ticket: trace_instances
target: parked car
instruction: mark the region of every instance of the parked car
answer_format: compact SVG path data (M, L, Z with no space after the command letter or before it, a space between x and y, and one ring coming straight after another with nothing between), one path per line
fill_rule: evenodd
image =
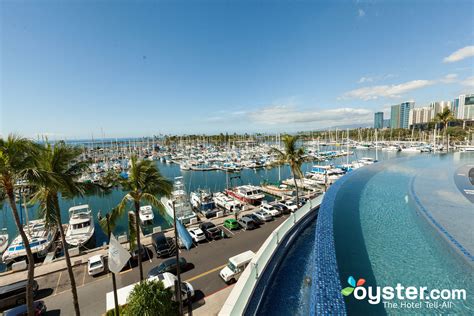
M88 260L88 274L92 276L102 273L105 270L104 259L103 255L97 255L90 257Z
M226 219L224 222L223 226L231 230L238 229L239 227L239 226L238 222L234 219Z
M258 212L254 212L252 215L265 222L273 220L273 217L271 215L264 211L256 211Z
M261 210L262 211L274 217L280 216L281 215L280 211L273 207L272 205L268 204L262 204L260 208Z
M212 209L210 209L202 210L200 211L202 215L203 215L207 218L209 219L210 218L216 217L216 215L219 210L216 208Z
M265 223L264 222L263 220L262 220L253 213L251 214L250 214L245 215L255 221L255 224L256 222L259 226Z
M187 229L192 238L194 242L198 243L207 239L204 233L200 228L196 227L194 228L189 228Z
M258 228L258 224L252 219L250 217L244 216L238 220L238 224L245 230L252 230L256 228Z
M153 245L154 248L158 257L167 257L171 256L174 252L175 248L175 244L171 241L173 240L167 238L162 232L159 232L152 235Z
M138 261L138 256L140 255L142 260L144 260L148 259L148 257L147 248L144 246L142 244L139 250L137 245L130 253L131 257L130 260L137 261Z
M214 223L210 222L204 222L200 224L201 231L202 230L203 231L205 235L208 240L213 240L222 238L222 231L217 227L216 227Z
M9 307L26 303L26 294L27 280L17 282L1 286L0 287L0 310L3 310ZM36 296L39 286L35 279L33 282L33 296Z
M289 200L287 201L285 201L284 204L291 212L295 212L298 208L298 206L293 201Z
M28 315L27 310L27 306L28 305L24 304L8 310L3 312L2 316L26 316ZM47 308L45 304L44 301L35 301L34 303L33 301L34 315L37 316L46 314Z
M151 277L147 280L157 280L162 281L165 289L170 288L172 292L175 292L175 284L177 284L177 277L170 273L167 272ZM194 296L194 290L192 286L189 282L185 281L181 282L181 297L183 301L186 301L191 300ZM171 299L174 301L176 300L176 295L173 295Z
M148 273L148 278L167 272L175 274L177 273L177 269L176 258L171 258L166 260L165 260L160 264L151 269ZM187 261L183 258L181 257L180 256L179 261L180 272L184 272L186 269L188 265Z
M281 214L289 214L291 213L287 206L281 203L277 203L273 204L274 207L275 208L280 211Z

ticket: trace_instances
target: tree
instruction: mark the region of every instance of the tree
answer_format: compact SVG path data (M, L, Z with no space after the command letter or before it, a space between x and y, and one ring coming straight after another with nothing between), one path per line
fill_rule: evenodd
M436 114L435 119L434 117L435 122L443 124L443 137L447 143L446 133L447 135L447 130L449 122L453 121L455 119L453 114L450 109L446 107L442 112Z
M119 180L120 185L123 190L128 193L124 196L120 203L112 211L110 220L112 228L115 226L115 222L125 211L129 203L133 204L135 216L135 235L138 249L141 248L139 221L138 222L140 205L141 201L146 201L158 210L162 209L161 203L156 196L160 195L165 196L170 196L172 189L172 184L169 180L162 176L159 170L153 161L147 160L138 160L137 155L132 155L128 178ZM138 260L140 275L140 281L143 281L143 275L142 258L138 254Z
M28 314L30 316L34 316L33 300L34 264L34 260L29 241L21 223L19 218L15 196L15 192L18 188L18 184L24 180L26 174L34 165L34 158L38 151L38 147L28 140L24 138L14 135L9 135L7 139L0 139L0 191L9 204L19 233L26 251L28 264L26 299Z
M172 290L169 288L165 289L162 281L151 280L139 283L133 289L129 296L125 310L125 315L141 315L145 316L164 315L178 315L178 308L177 303L172 300L173 294Z
M88 167L88 163L79 161L78 158L82 152L81 148L70 146L63 142L59 142L53 146L46 142L44 148L37 157L35 170L29 174L28 178L35 190L32 202L39 204L39 209L40 215L45 219L47 227L53 225L58 228L64 251L68 273L70 278L74 309L76 315L80 315L79 305L76 284L64 231L61 218L61 211L59 203L59 195L66 197L82 196L87 186L79 182L78 180Z
M296 179L298 178L302 178L303 176L301 169L302 164L304 160L304 149L301 147L297 148L296 144L298 140L298 136L286 135L282 137L282 142L284 146L284 150L282 152L279 148L272 147L271 151L275 153L277 157L277 163L281 164L285 163L289 164L295 187L296 191L296 198L297 204L299 207L299 191Z

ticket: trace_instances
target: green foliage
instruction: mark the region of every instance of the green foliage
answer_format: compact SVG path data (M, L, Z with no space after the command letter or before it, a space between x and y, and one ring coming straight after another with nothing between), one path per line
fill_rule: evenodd
M156 165L153 161L145 160L138 161L138 159L135 155L131 157L131 164L129 172L129 177L126 179L120 179L119 183L123 190L123 191L128 192L123 198L117 207L112 210L110 221L111 227L115 227L116 221L127 209L130 204L139 206L142 201L145 201L161 211L161 203L157 198L158 195L165 196L170 196L172 189L172 183L162 175Z
M149 281L147 280L136 285L130 294L123 315L129 316L142 315L140 316L171 315L178 315L178 305L172 300L173 294L170 288L166 289L161 281Z
M272 148L272 152L276 154L278 163L282 164L285 163L289 164L291 170L294 177L301 178L303 175L301 169L302 164L304 161L304 149L301 147L298 148L296 144L299 138L298 136L286 135L282 137L282 142L285 149L282 151L276 148Z

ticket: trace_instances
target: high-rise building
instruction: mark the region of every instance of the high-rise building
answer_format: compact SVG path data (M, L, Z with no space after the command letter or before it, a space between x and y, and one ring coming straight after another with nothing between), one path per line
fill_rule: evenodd
M391 119L390 126L390 127L394 129L396 128L400 128L400 105L394 105L392 106L391 107L391 114L390 121Z
M404 102L398 105L395 105L391 106L391 122L390 124L391 128L409 128L409 123L410 111L413 107L414 109L415 102L413 101L407 101L409 102Z
M431 107L434 111L433 115L435 116L439 113L443 112L445 108L449 108L452 112L452 102L450 101L438 101L436 102L432 102L430 105L430 109Z
M383 116L383 112L376 112L374 115L374 128L377 129L382 129L383 127L383 120L384 122Z
M391 119L384 119L383 122L383 128L390 128Z
M458 105L457 118L463 120L474 120L474 94L468 94L466 95L460 95L458 99L459 101Z
M411 109L409 115L409 124L408 122L409 127L411 127L415 125L426 124L432 121L434 117L435 110L431 105L430 107L426 107L414 108Z
M458 118L459 99L460 98L456 98L452 103L452 107L451 109L453 113L454 117Z
M410 102L405 102L400 104L400 128L405 128L403 129L409 128L409 114L411 109L414 108L415 102L413 101L408 101Z

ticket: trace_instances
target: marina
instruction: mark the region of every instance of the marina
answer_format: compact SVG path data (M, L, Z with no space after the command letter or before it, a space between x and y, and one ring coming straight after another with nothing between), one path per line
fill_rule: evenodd
M232 214L241 210L247 205L259 205L262 200L287 199L294 196L294 182L287 166L279 166L274 163L274 157L269 154L269 149L277 144L243 143L237 148L219 153L215 147L203 145L163 148L159 144L139 143L132 148L132 142L128 141L126 149L116 148L112 143L97 150L86 151L83 158L93 158L95 162L90 166L90 173L83 175L82 181L100 183L112 170L120 173L122 177L127 177L128 154L140 153L143 159L153 160L165 176L174 181L173 199L178 217L184 224L198 221L200 216L211 219L220 211ZM412 151L384 149L394 145L372 146L365 146L362 150L348 143L344 146L353 150L341 150L342 145L336 146L329 143L308 142L306 161L301 167L306 178L297 179L298 186L308 192L321 192L346 173L377 161L412 155ZM123 195L119 188L115 188L106 194L89 195L71 200L61 199L60 204L64 219L68 219L66 227L66 239L70 247L79 247L88 249L101 246L107 238L95 219L100 214L108 212L117 205ZM151 234L155 229L168 229L172 220L173 212L171 200L162 196L163 211L144 204L139 215L143 235ZM17 236L7 205L3 205L5 217L3 221L5 235ZM211 170L194 170L181 167L191 158L196 159L199 163L212 164L216 167ZM37 206L23 203L19 207L25 220L37 218ZM115 234L127 236L128 232L127 218L125 216L118 221ZM5 256L6 262L10 262L11 252L6 252ZM0 268L7 269L6 265L1 263ZM324 151L316 151L324 146ZM98 144L105 145L105 141Z

